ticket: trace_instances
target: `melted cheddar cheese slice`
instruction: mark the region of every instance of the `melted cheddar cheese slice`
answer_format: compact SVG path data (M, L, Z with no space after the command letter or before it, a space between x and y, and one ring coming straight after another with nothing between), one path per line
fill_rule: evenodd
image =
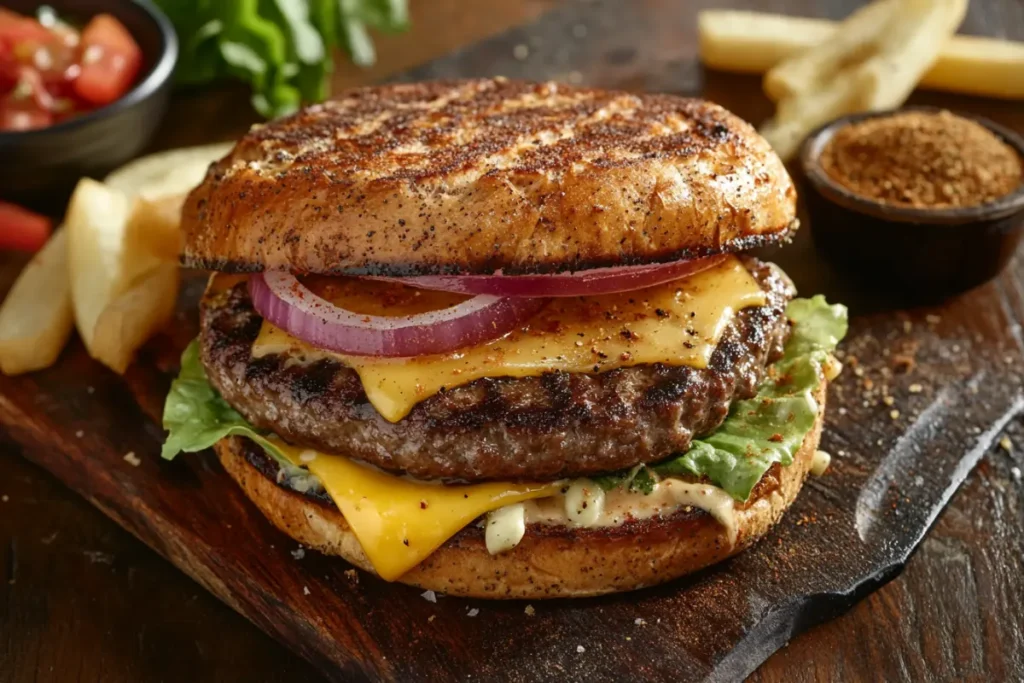
M341 354L315 349L265 321L251 351L254 357L286 352L297 362L310 362L330 356L357 371L369 401L385 419L397 423L419 402L443 390L487 377L512 377L535 376L551 371L578 373L602 372L632 365L658 363L705 368L723 332L737 310L766 303L766 295L738 258L730 257L721 264L684 279L632 292L600 296L552 299L526 326L491 342L445 354L410 358L389 359ZM418 299L408 312L422 312L426 298L437 293L417 293ZM378 312L353 308L361 313Z
M305 467L319 478L350 526L377 573L386 580L394 580L423 561L446 541L475 519L497 508L531 499L556 495L564 484L560 482L536 483L490 483L446 486L399 477L341 457L295 447L276 441L275 445L296 466Z

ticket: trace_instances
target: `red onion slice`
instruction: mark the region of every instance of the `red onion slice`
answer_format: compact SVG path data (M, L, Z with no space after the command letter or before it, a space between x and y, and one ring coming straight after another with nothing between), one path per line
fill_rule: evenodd
M390 317L358 314L335 305L317 295L290 273L268 272L249 278L249 290L255 309L267 320L296 337L316 347L348 354L387 357L406 357L441 353L495 339L514 329L542 308L545 302L540 299L513 299L482 295L469 299L451 307L414 315Z
M504 297L563 297L600 295L638 290L689 276L720 264L728 257L718 255L709 257L662 264L604 268L566 273L543 275L503 275L499 273L491 275L443 276L425 276L401 278L377 277L373 279L399 283L423 289L445 291L473 295L486 295Z

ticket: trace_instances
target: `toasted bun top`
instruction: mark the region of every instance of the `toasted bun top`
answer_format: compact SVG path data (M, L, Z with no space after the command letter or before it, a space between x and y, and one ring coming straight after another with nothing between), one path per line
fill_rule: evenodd
M189 196L183 214L185 265L230 272L278 269L327 274L387 274L548 272L671 260L744 249L785 237L795 220L795 189L781 161L750 125L713 103L667 95L636 94L498 79L389 85L352 90L286 118L253 128Z

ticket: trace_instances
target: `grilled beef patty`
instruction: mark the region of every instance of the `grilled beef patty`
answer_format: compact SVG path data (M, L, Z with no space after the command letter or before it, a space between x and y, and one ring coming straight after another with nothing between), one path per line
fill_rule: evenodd
M253 358L250 350L263 321L253 307L244 282L205 296L201 304L201 356L213 386L254 426L273 432L291 442L355 458L394 472L404 472L423 479L481 480L490 479L542 480L604 473L662 459L688 448L692 438L712 432L725 419L732 401L752 397L764 375L766 366L780 355L789 330L784 307L793 294L792 287L780 271L751 258L744 262L768 295L768 305L741 310L728 325L706 369L657 364L633 366L596 374L553 372L536 377L480 379L425 399L397 424L386 421L367 400L356 372L334 360L323 359L307 364L296 363L285 353Z

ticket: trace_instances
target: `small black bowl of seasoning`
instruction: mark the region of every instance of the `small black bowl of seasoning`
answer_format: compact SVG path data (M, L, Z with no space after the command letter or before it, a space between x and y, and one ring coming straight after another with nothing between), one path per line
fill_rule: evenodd
M822 127L808 138L801 151L801 164L809 185L807 196L814 242L818 250L843 270L878 289L933 302L979 285L995 276L1013 256L1024 231L1024 138L986 119L923 107L847 116Z

